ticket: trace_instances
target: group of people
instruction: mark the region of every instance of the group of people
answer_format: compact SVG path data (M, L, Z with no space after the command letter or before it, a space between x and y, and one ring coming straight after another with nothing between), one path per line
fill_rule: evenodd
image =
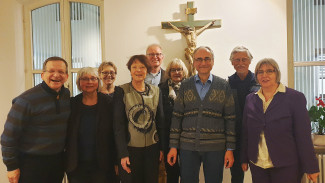
M211 74L215 57L211 48L204 46L196 48L193 53L193 65L198 74L188 78L188 71L182 60L176 58L169 62L165 71L161 67L164 57L161 45L154 44L148 46L145 55L133 55L126 64L131 74L131 81L117 87L114 83L118 68L111 62L103 62L97 70L90 67L83 68L78 72L76 82L81 94L70 98L70 91L63 86L68 77L68 63L60 57L50 57L43 63L42 83L28 90L13 100L1 138L3 160L8 170L9 183L61 183L65 171L70 183L157 183L159 162L165 162L168 183L198 183L201 164L203 163L204 178L206 183L222 183L224 168L231 168L232 183L242 183L244 179L244 172L250 167L253 183L299 183L304 173L315 183L319 173L318 164L311 141L309 117L306 108L306 99L302 93L286 87L280 82L281 74L278 65L274 59L268 58L263 59L256 64L254 73L248 69L253 57L249 50L242 46L235 47L230 54L230 61L236 72L226 80Z

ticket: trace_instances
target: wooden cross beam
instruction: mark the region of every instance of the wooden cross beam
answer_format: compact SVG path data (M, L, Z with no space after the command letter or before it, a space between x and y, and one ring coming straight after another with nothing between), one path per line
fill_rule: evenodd
M185 12L187 16L187 21L179 21L169 22L171 23L177 27L180 28L189 27L197 29L202 27L209 23L210 22L215 21L213 25L208 28L220 28L221 26L221 19L213 20L194 20L194 16L197 12L197 8L193 8L193 2L187 2L187 7L185 10ZM168 22L161 22L162 29L172 29L172 28L169 24L168 26Z

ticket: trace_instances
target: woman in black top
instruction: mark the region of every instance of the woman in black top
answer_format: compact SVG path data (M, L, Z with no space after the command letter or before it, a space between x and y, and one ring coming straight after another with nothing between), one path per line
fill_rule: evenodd
M180 172L179 165L177 162L175 165L171 166L168 164L167 159L167 155L169 151L169 138L171 121L174 103L174 101L178 92L182 80L184 80L188 75L188 71L185 65L182 60L175 58L168 65L166 71L168 79L164 82L160 84L159 85L160 88L162 93L163 101L163 107L165 119L165 137L166 147L164 150L164 157L167 176L167 183L177 183L179 182L179 178Z
M116 161L112 116L112 98L107 95L98 92L99 80L97 73L93 68L87 67L82 69L78 72L77 81L78 89L83 93L71 98L71 115L69 120L66 153L66 170L68 177L69 183L111 183L116 182L116 175L114 169L114 164Z

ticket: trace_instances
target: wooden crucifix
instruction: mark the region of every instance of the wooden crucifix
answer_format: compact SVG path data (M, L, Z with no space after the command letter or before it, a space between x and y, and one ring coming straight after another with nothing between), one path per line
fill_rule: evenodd
M188 48L185 48L185 57L190 66L189 71L189 75L194 75L195 74L195 70L193 66L193 53L197 46L197 42L196 38L206 29L211 28L220 28L221 26L221 21L220 19L210 20L199 20L195 21L194 18L194 14L197 13L197 8L193 8L193 2L187 2L187 7L185 10L185 12L187 16L187 21L164 22L161 22L162 28L163 29L173 29L181 33L186 39Z

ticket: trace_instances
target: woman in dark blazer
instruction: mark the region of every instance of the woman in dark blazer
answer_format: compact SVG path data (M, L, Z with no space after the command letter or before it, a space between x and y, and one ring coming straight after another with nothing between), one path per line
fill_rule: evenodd
M162 93L163 103L163 107L165 118L165 124L166 126L165 131L165 135L166 149L164 149L164 157L167 176L167 183L177 183L179 182L179 178L180 172L179 165L177 162L175 165L171 166L167 161L167 155L169 151L169 138L171 122L172 115L174 103L174 101L178 92L182 80L184 80L188 75L188 71L185 65L182 60L175 58L168 65L166 70L167 76L167 80L159 85L160 88Z
M115 148L112 115L112 99L107 95L98 92L98 86L99 80L97 72L93 68L87 67L82 69L78 72L77 81L78 89L83 93L71 98L71 114L68 126L68 133L66 151L66 170L68 177L69 183L111 183L116 182L116 177L114 169L114 165L116 162L116 153Z
M307 177L314 182L319 174L318 162L315 155L313 145L311 139L311 131L310 122L306 106L306 99L302 93L284 86L280 81L280 71L277 63L272 59L266 58L258 62L255 69L255 75L261 88L258 92L249 94L246 98L246 102L243 115L243 125L241 153L242 169L246 171L249 164L252 175L253 183L300 183L303 173L307 173Z

